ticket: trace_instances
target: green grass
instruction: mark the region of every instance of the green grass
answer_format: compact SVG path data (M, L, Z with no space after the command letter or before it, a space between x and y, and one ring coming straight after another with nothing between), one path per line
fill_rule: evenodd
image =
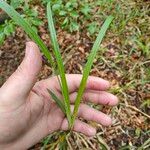
M90 54L88 58L88 60L83 71L83 75L79 88L77 96L75 101L75 105L73 113L73 121L72 119L73 123L71 124L74 124L75 119L76 119L80 103L81 103L81 101L86 85L87 80L91 69L93 64L94 58L95 58L98 51L101 43L105 35L107 30L110 25L111 21L112 23L113 17L111 16L109 16L106 20L101 28L101 30L100 30L96 40L94 44Z
M76 100L75 101L75 105L74 110L72 115L71 110L71 108L69 96L69 92L65 74L65 71L59 47L57 40L55 28L54 26L50 1L47 5L47 14L49 27L51 39L53 47L53 52L55 56L59 72L60 80L60 85L63 97L63 101L59 100L55 94L51 91L49 91L50 94L55 101L61 109L65 114L68 120L69 126L69 127L73 128L74 122L77 116L77 114L82 98L86 85L87 80L95 57L102 41L111 22L112 22L113 18L112 16L109 16L104 23L93 46L93 47L89 56L83 72L83 76L81 81ZM39 46L46 57L52 65L54 64L52 60L53 60L50 53L44 43L36 33L31 27L29 23L22 18L14 9L14 8L9 5L5 2L1 0L0 1L0 8L2 8L18 25L22 27L25 31Z
M85 89L86 84L90 71L92 67L93 62L103 38L105 38L104 37L109 26L113 19L113 17L111 16L108 17L104 23L93 46L91 53L88 58L88 60L85 66L83 73L83 77L81 81L77 96L76 100L75 101L75 105L74 109L73 114L71 114L70 107L69 94L67 85L66 81L64 68L62 58L61 60L61 55L60 53L58 44L56 36L56 32L54 26L52 15L51 7L50 2L47 5L47 11L49 26L50 31L51 35L51 39L53 44L54 50L54 52L59 70L59 72L61 80L61 86L64 99L65 108L66 112L66 117L67 115L68 121L70 126L73 127L75 119L76 119L78 110L80 105L83 93ZM64 105L60 106L63 107L63 106Z
M61 57L59 46L57 40L56 33L53 21L52 13L51 8L51 6L50 1L47 5L47 14L49 26L50 34L53 47L53 51L56 59L57 65L59 71L60 79L60 84L62 92L63 97L64 99L63 98L64 105L61 105L61 107L64 107L65 106L66 115L68 120L69 126L71 125L71 115L72 117L70 105L69 92L67 83L65 75L65 71L62 58Z

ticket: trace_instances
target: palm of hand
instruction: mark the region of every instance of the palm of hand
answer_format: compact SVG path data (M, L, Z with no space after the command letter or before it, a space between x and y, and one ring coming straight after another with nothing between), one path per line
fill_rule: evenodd
M17 70L0 89L0 149L8 149L9 146L12 149L18 149L27 148L37 143L41 139L53 132L59 130L67 130L68 126L67 121L64 115L50 97L46 89L51 89L54 93L62 99L61 92L57 78L55 77L35 83L35 76L39 73L41 64L40 60L41 58L39 51L36 45L31 42L27 49L31 49L25 59ZM104 91L109 87L109 83L102 79L95 77L89 77L87 85L85 92L83 96L83 100L92 102L100 104L116 105L118 101L116 97ZM111 125L111 119L106 115L101 112L94 109L85 104L81 104L79 109L78 116L86 120L90 120L94 121L103 125ZM72 109L80 82L83 75L67 75L67 79L70 95L70 101L72 105ZM76 120L74 126L74 131L81 132L89 136L93 136L96 132L94 128L87 124L79 120Z

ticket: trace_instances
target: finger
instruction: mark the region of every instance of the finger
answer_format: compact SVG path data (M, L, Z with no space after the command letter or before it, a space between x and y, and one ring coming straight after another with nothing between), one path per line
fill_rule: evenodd
M83 99L84 101L91 102L96 104L100 104L113 106L117 105L118 101L118 98L112 94L109 93L104 91L98 91L88 90L84 92L82 100ZM71 103L74 103L77 95L77 92L73 92L75 93L70 94L70 99Z
M100 124L104 126L108 126L112 124L111 118L107 115L95 109L88 106L89 105L81 104L79 108L78 117L80 117L84 119L89 121L93 121Z
M89 76L87 81L86 88L86 89L95 90L107 90L109 87L110 86L108 81L105 80L98 77ZM77 91L80 85L81 79L82 79L82 75L78 74L66 74L67 84L68 82L69 91L70 93L73 92ZM59 84L58 79L56 76L42 81L44 83L42 83L45 88L49 88L51 89L52 87L56 87L57 90L61 91L60 85Z
M109 82L101 78L92 76L89 76L87 81L86 88L86 89L95 90L104 90L108 89L110 85L109 86ZM77 91L80 85L81 80L83 76L78 74L71 74L69 75L70 74L66 75L68 86L69 87L69 91L72 92Z
M4 92L5 93L9 93L9 96L16 97L22 97L27 95L33 86L36 80L36 78L41 68L42 63L41 59L41 55L39 49L36 44L32 42L28 42L26 45L26 51L24 60L22 62L16 71L13 73L2 87L2 89ZM2 91L1 93L3 93Z
M79 120L76 120L73 128L74 131L79 132L85 135L90 137L95 135L96 133L96 129L89 125ZM64 119L62 123L61 130L66 130L64 131L68 130L68 123L67 119Z
M61 93L56 90L55 89L54 91L55 87L52 87L51 89L45 86L42 81L38 82L34 85L34 86L32 90L32 91L41 97L43 97L43 98L48 100L52 99L52 98L49 93L47 89L51 90L60 100L63 100L63 97Z

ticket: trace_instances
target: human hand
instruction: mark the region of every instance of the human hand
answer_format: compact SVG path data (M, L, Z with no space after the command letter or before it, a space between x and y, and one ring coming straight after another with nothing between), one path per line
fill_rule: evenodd
M40 141L43 138L55 131L68 129L68 124L66 119L64 115L51 98L47 91L48 88L53 91L57 96L62 97L57 77L52 77L48 79L36 82L37 76L40 71L42 65L41 56L40 52L37 46L32 42L27 42L26 53L24 60L18 68L4 84L0 89L0 149L13 149L17 150L26 149ZM85 92L83 96L84 101L113 106L118 103L118 99L113 95L104 91L109 88L109 83L101 78L89 76ZM111 119L105 114L88 106L88 105L82 103L79 109L78 116L87 120L94 121L105 126L111 125ZM70 99L73 110L73 106L82 75L68 74L66 76L70 94ZM74 125L74 131L80 132L88 136L92 136L96 134L96 130L89 125L77 119Z

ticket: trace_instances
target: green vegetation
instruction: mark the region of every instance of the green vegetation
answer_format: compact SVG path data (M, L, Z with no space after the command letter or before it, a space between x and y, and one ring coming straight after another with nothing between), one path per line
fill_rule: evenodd
M60 20L57 21L61 21L61 26L63 29L67 29L71 32L75 31L79 31L80 25L79 21L80 19L83 21L90 18L91 17L91 13L90 15L92 9L91 4L87 3L87 0L80 1L74 0L67 1L61 0L52 0L52 9L56 17L60 19ZM45 4L49 1L47 0L43 0L43 3ZM85 20L82 20L82 19L83 18Z
M47 12L49 27L51 38L51 42L52 40L54 54L56 59L57 65L59 71L60 79L60 86L61 88L64 101L63 103L65 103L59 108L63 108L65 105L64 111L65 109L66 116L68 120L69 126L71 126L71 110L70 106L69 93L66 79L64 66L63 64L63 60L62 60L59 48L59 45L57 41L56 33L53 21L51 8L50 1L47 5ZM60 102L59 102L60 104L62 103ZM60 101L62 100L57 100Z
M93 46L91 53L88 58L87 65L86 63L85 68L83 72L83 76L78 92L77 97L75 101L75 105L74 110L72 115L71 111L71 107L69 98L69 94L68 87L65 75L65 71L59 48L58 42L57 41L56 32L54 26L51 8L50 1L47 5L47 12L49 27L51 38L51 39L53 46L53 52L56 59L57 65L59 71L60 81L60 85L62 92L63 98L63 102L57 98L57 97L52 91L48 91L52 97L56 102L63 112L64 112L65 109L66 118L67 117L70 128L72 128L74 124L74 122L77 116L77 114L85 88L88 76L92 67L93 62L103 38L104 37L109 26L113 19L113 17L109 16L104 23ZM2 0L0 0L0 8L2 8L18 25L22 27L27 34L38 44L45 56L49 61L51 64L53 68L54 64L52 60L53 60L51 55L44 43L39 37L35 31L33 30L28 21L22 18L22 16L17 13L12 6L8 5L7 3ZM57 72L56 68L53 69Z
M9 21L6 20L4 24L0 25L0 45L2 45L6 37L11 35L11 34L15 32L15 26L13 22L11 21L13 20Z
M24 19L26 21L29 23L33 31L37 33L37 27L41 25L42 25L43 22L38 18L38 14L37 10L33 9L30 9L29 4L23 0L12 0L7 2L11 5L9 6L11 6L15 9L19 10L21 13L21 15ZM16 25L17 25L15 21L11 20L7 19L9 20L6 20L4 24L1 24L0 22L0 45L2 45L3 41L4 43L5 38L9 36L15 32Z
M84 24L84 28L86 28L86 29L90 34L91 35L99 31L99 23L95 20L93 20L93 14L92 10L96 7L100 7L104 5L108 5L114 1L112 0L107 0L109 1L104 0L95 2L96 1L81 0L83 1L73 0L68 0L70 1L62 0L52 0L51 2L53 6L52 5L52 9L56 18L56 22L59 23L63 30L64 29L65 29L71 32L78 31L82 30L83 24ZM45 4L50 1L48 0L42 0L43 4ZM85 25L84 23L87 21L89 21L87 25ZM99 12L94 15L100 15L98 14L102 12ZM109 15L106 15L103 19ZM110 8L111 10L111 7Z
M124 1L116 0L99 0L95 1L91 0L85 0L81 1L73 0L51 0L54 21L57 28L63 34L57 35L59 41L60 39L60 35L65 39L66 34L72 35L72 37L79 35L80 44L76 44L76 40L72 39L69 43L73 52L72 60L68 63L76 61L75 55L80 45L85 51L85 56L89 55L91 51L91 41L94 41L99 31L99 26L101 26L106 17L110 15L114 16L114 19L100 49L97 54L91 72L91 74L107 79L112 83L113 87L110 91L117 95L121 101L120 105L112 109L110 108L104 109L104 111L110 113L111 110L115 121L114 126L108 128L108 130L98 126L98 135L90 140L85 136L77 134L70 136L70 139L66 138L67 142L74 148L74 143L78 142L77 149L95 149L103 149L109 149L110 146L113 149L131 149L148 150L150 143L149 139L150 135L150 131L148 129L149 122L148 122L150 103L149 96L150 90L149 86L150 82L150 49L149 30L150 18L149 20L150 5L149 1L143 0L128 0ZM53 149L60 148L65 135L61 133L54 133L43 140L42 145L44 149L52 147ZM7 35L14 33L15 22L11 20L7 21L2 26L8 27L5 31ZM52 91L50 91L52 97L56 103L60 102ZM68 56L70 55L65 52L67 48L65 47L61 47L61 52ZM79 60L79 64L83 66L87 59L82 57L83 62ZM42 1L45 6L49 0L36 0L41 3ZM79 72L75 67L67 72ZM64 143L66 149L71 146L66 146L66 140ZM25 12L21 15L26 18ZM67 69L70 64L65 64ZM108 145L104 144L103 140L105 140ZM32 1L30 1L30 7L32 7ZM61 107L63 112L65 106ZM5 33L4 32L0 29L1 33ZM88 47L84 46L88 43ZM43 26L48 24L46 22ZM81 66L81 73L83 71ZM57 104L61 106L64 104ZM39 18L36 15L35 18ZM102 139L98 139L101 137L102 135ZM14 24L9 26L9 24Z
M102 40L105 35L108 28L113 19L113 17L111 16L109 16L104 23L102 27L94 44L90 54L88 58L87 64L86 64L84 69L83 71L83 75L79 88L77 96L75 102L75 106L73 114L73 120L72 120L74 124L75 119L77 115L78 109L83 95L83 91L84 92L87 80L90 73L90 71L92 67L94 59L96 56L97 52L99 49L100 43L101 45Z

